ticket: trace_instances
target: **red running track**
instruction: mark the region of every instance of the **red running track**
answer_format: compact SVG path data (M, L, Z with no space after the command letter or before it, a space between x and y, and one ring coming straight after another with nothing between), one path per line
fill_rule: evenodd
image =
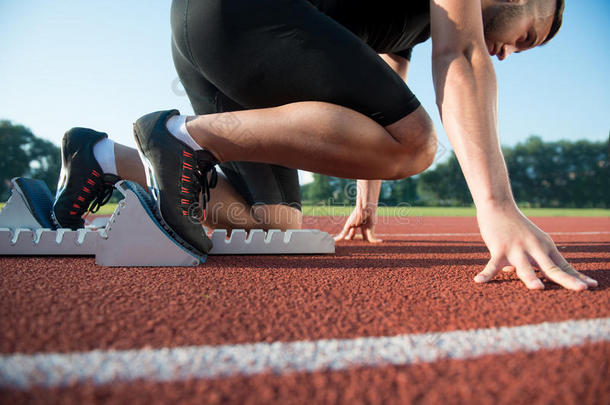
M47 257L43 258L0 257L0 352L4 354L152 348L345 338L450 331L610 317L610 218L535 218L535 222L550 234L576 269L598 280L600 287L580 293L569 291L547 282L545 291L528 291L513 274L501 274L496 281L481 286L470 281L486 262L488 254L479 236L474 218L409 218L409 222L381 217L377 232L388 235L382 245L369 245L359 241L338 243L335 256L242 256L209 257L207 264L194 268L97 268L92 258ZM35 388L24 391L3 390L0 398L12 402L150 402L165 403L178 399L198 403L304 403L461 402L500 403L602 403L610 401L609 342L570 348L523 353L491 355L465 360L441 360L434 363L281 375L267 374L165 383L143 382L102 385L79 384L66 388ZM307 218L304 225L338 233L345 218Z

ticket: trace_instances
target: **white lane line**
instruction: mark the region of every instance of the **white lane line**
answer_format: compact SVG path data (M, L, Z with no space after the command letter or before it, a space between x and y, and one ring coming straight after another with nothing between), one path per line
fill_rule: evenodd
M138 380L162 382L190 379L212 379L240 374L251 375L266 372L281 374L292 372L311 372L325 370L344 370L351 367L372 367L386 365L405 365L438 361L442 359L468 359L484 355L563 348L591 342L610 342L610 317L520 326L420 334L409 334L387 337L369 337L345 339L210 346L202 346L116 351L98 351L58 354L43 353L30 355L20 354L0 356L0 388L28 389L33 386L58 387L79 383L90 382L97 385Z
M403 237L417 237L450 236L480 236L480 233L475 232L473 233L375 233L375 235L382 237L394 236ZM585 231L583 232L547 232L547 234L552 235L603 235L610 234L610 231Z

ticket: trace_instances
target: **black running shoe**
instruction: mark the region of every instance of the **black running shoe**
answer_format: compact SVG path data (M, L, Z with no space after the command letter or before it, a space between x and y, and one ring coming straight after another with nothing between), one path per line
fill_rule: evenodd
M151 113L138 119L134 125L134 134L140 155L146 169L147 183L160 211L161 216L169 228L168 232L182 245L203 254L207 253L213 246L205 231L201 222L205 217L205 211L210 195L210 189L217 184L217 174L215 166L219 162L209 151L201 150L196 151L176 138L167 130L166 123L169 118L180 113L176 109Z
M73 230L84 227L83 214L88 211L94 213L111 198L114 184L121 179L115 175L103 172L93 153L93 146L102 139L107 138L107 134L84 128L73 128L66 132L63 138L61 151L62 159L62 166L55 201L53 206L52 219L56 226L60 228L69 228Z

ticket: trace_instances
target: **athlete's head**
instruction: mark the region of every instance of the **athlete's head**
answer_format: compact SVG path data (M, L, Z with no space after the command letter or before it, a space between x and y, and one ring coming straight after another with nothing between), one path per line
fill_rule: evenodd
M485 39L490 55L497 55L501 61L514 52L520 52L538 46L547 42L556 35L561 25L565 0L482 0L482 8Z

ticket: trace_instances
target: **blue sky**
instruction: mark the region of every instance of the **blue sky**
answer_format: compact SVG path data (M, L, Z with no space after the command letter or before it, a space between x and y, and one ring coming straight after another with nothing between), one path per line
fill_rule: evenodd
M133 121L143 114L160 109L176 108L185 113L193 113L188 100L178 84L170 53L169 0L95 1L62 0L57 2L38 0L0 1L0 117L29 127L37 135L58 144L64 132L72 126L84 126L107 132L117 141L134 147L131 129ZM577 139L603 140L608 138L610 127L610 5L607 0L567 1L563 27L558 36L546 46L510 57L502 63L494 59L499 86L499 122L501 142L506 146L525 140L530 134L538 134L546 140ZM431 45L429 41L415 48L408 83L435 121L441 144L450 146L441 125L435 103L430 64Z

